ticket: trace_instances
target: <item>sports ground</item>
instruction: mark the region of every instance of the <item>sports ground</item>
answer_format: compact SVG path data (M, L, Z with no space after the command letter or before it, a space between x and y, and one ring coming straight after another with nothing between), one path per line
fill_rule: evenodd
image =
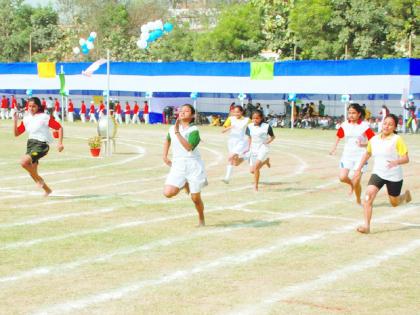
M227 137L216 127L200 127L202 140L199 147L206 165L209 183L203 192L207 227L196 228L197 215L188 196L183 193L171 200L163 199L162 190L168 168L162 163L162 143L167 131L167 126L124 126L118 129L117 152L108 158L91 158L86 138L96 135L95 125L65 124L65 150L59 154L52 145L49 155L41 160L40 173L55 192L46 199L18 163L26 148L26 137L13 138L11 121L0 121L0 314L405 314L418 314L420 290L420 180L420 137L416 135L403 136L409 148L410 163L404 167L404 187L412 190L413 202L396 208L389 207L385 193L381 191L375 203L371 235L361 235L354 230L362 221L362 209L347 194L348 188L338 182L338 166L341 149L335 157L327 155L335 138L334 131L275 129L276 139L271 146L271 169L262 169L260 191L255 193L252 186L252 179L245 164L235 169L229 186L220 181L225 173ZM363 188L368 180L369 174L363 177Z

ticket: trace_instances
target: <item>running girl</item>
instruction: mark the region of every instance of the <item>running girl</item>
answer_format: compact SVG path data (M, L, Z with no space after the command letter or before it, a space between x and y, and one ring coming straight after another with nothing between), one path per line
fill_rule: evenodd
M62 142L63 140L63 130L60 124L53 118L43 112L41 101L36 97L28 99L28 115L26 115L20 125L18 126L17 112L14 116L14 133L16 137L27 131L28 133L27 152L22 158L21 165L30 175L40 188L41 187L44 191L47 197L52 191L44 181L42 177L38 173L39 160L47 154L49 150L49 143L53 141L49 129L51 128L59 131L58 145L57 147L59 152L63 151L64 147Z
M252 114L252 123L247 126L246 133L248 137L249 145L248 143L249 153L250 171L254 176L254 187L255 191L258 191L259 180L260 174L260 169L265 165L270 168L271 166L268 156L269 151L268 146L275 138L272 127L268 124L263 122L264 118L263 112L260 110L255 110Z
M248 140L245 133L248 125L250 123L250 119L243 116L244 110L241 105L236 105L235 106L233 102L233 107L230 112L231 114L223 125L224 129L222 132L223 133L230 131L228 142L228 148L229 152L228 159L228 164L226 168L226 175L222 181L227 184L228 184L233 170L233 166L238 166L243 160L244 155L247 150L248 146Z
M193 106L189 104L184 104L179 113L179 117L176 121L175 125L170 128L164 144L163 155L163 161L171 168L166 180L163 194L168 198L170 198L177 195L181 189L185 188L187 193L191 193L191 197L199 216L199 226L205 226L204 209L204 205L201 196L201 189L207 185L206 175L204 165L197 147L200 141L199 129L191 123L194 121L195 110ZM172 144L172 161L168 159L168 150Z
M401 165L409 163L408 150L402 138L396 134L396 130L398 122L398 118L391 114L384 121L382 128L382 132L371 139L367 145L367 149L355 173L355 177L360 177L362 168L372 155L375 159L372 174L367 187L366 196L364 203L364 225L358 227L357 231L361 233L369 233L372 214L373 203L379 190L386 184L390 204L394 207L398 206L403 202L409 203L412 198L409 190L406 190L402 196L401 193L403 182L403 174Z
M349 105L347 115L348 120L342 123L341 127L337 130L337 139L330 153L331 155L335 154L338 143L344 138L345 140L345 144L340 163L340 173L339 177L340 181L350 186L350 191L349 195L352 195L353 191L354 191L357 203L361 205L361 186L360 184L361 176L350 179L349 175L350 171L355 171L359 165L365 151L365 149L368 140L372 138L375 134L370 128L368 122L364 121L364 112L362 107L358 104L354 103ZM365 172L367 168L366 164L361 171Z

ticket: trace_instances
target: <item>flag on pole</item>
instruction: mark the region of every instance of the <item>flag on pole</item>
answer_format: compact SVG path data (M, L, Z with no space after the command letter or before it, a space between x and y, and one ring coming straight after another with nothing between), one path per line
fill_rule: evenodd
M274 63L272 62L251 62L251 72L250 74L251 80L273 80L274 78Z
M56 63L52 62L41 62L37 64L37 66L38 74L39 78L55 78L56 76Z
M60 95L66 95L65 82L65 77L64 73L60 73L59 75L60 83Z
M106 59L99 59L99 60L90 65L86 70L82 71L82 74L89 77L97 70L98 70L100 66L108 62L107 61Z

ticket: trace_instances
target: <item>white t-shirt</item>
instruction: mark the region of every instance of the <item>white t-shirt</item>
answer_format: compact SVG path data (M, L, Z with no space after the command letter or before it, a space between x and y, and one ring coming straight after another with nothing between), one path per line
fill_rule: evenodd
M170 127L167 137L167 140L171 142L172 154L172 159L201 159L201 157L198 149L198 145L200 141L200 137L198 129L196 125L189 125L186 129L181 124L179 127L179 131L182 137L186 139L189 144L193 147L193 150L187 151L182 145L175 133L175 127L173 126Z
M243 117L239 119L237 117L231 116L230 116L225 123L224 126L227 127L231 126L232 127L230 130L229 138L234 139L240 140L245 139L246 135L246 131L247 127L250 122L250 119L248 118Z
M347 121L343 122L337 132L337 137L345 139L344 149L342 154L343 158L353 159L359 159L363 155L365 151L365 147L359 146L358 142L365 143L375 135L366 121L361 121L361 119L358 123L354 124Z
M255 125L254 123L250 123L252 124L249 124L246 130L246 134L250 137L251 137L251 145L250 149L251 151L255 151L259 150L260 147L266 145L267 139L268 141L269 136L273 137L274 135L272 128L269 124L265 123L261 123L260 125Z
M389 161L395 160L404 155L408 152L407 148L402 138L398 135L394 134L384 138L383 139L381 134L380 134L375 136L369 141L368 145L367 150L375 159L372 173L377 175L381 178L387 180L397 182L403 180L403 173L401 165L395 166L397 167L388 168Z
M28 138L37 140L43 142L51 143L53 140L50 130L49 131L51 118L48 114L42 113L38 113L34 115L29 114L24 117L22 122L25 129L28 133Z

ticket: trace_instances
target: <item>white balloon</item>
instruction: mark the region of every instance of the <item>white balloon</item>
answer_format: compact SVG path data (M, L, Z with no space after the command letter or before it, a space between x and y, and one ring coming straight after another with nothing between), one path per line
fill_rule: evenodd
M87 41L83 38L80 38L79 42L80 46L83 46L86 42Z
M141 33L148 33L149 31L149 26L147 24L143 24L145 25L142 25L140 31L141 29Z
M159 29L163 30L163 24L162 20L158 20L156 21L155 22L156 28Z
M141 40L140 38L137 42L137 46L141 49L143 49L147 48L147 44L148 45L146 40Z
M94 44L92 42L88 41L87 44L88 49L90 50L94 48Z
M148 39L150 34L148 33L150 32L143 32L145 33L141 33L140 38L142 40L147 40Z
M73 50L74 55L75 54L79 54L80 52L80 48L78 47L74 47Z
M90 38L91 37L95 39L97 37L97 33L95 32L91 32L90 34Z

